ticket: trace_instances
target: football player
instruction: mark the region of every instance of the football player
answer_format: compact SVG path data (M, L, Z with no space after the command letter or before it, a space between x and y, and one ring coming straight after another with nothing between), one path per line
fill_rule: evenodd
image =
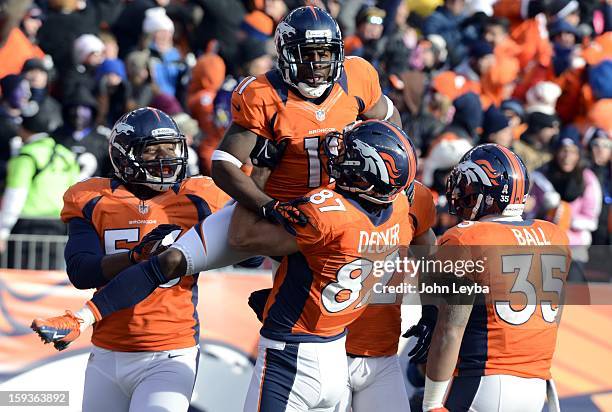
M114 178L91 178L74 185L65 193L62 219L69 224L69 238L65 252L68 276L78 289L102 288L122 270L148 257L151 252L163 250L162 242L166 236L173 239L224 205L230 199L208 178L185 178L187 163L187 147L185 138L172 118L158 109L142 108L125 114L115 125L112 131L109 150L115 174ZM145 299L130 309L119 311L96 323L92 337L93 348L87 365L83 400L83 411L104 411L148 410L158 408L175 411L187 411L195 381L198 358L199 323L197 313L197 272L192 276L184 277L160 285ZM59 339L71 337L54 321L35 320L32 326L47 343L53 341L56 348L62 351L69 343ZM91 312L83 310L75 314L68 313L63 319L65 324L92 324Z
M381 405L385 405L385 411L405 412L410 410L409 402L397 354L399 338L401 333L401 307L403 300L403 293L386 293L382 290L371 295L368 306L360 317L348 327L346 350L349 364L349 380L341 401L336 407L336 411L368 412L379 409ZM424 249L436 243L436 237L431 228L435 221L436 212L433 197L429 189L416 180L412 189L410 213L413 235L412 244ZM404 273L391 271L383 275L379 281L381 287L397 285L410 279L404 279ZM420 336L417 332L419 328L415 325L406 336ZM398 255L390 255L388 259L394 259Z
M330 158L327 169L336 180L336 187L320 188L309 193L309 200L301 199L301 210L308 218L308 225L294 225L294 235L254 214L242 214L233 230L248 233L237 233L237 238L246 238L239 246L241 252L249 256L260 254L284 256L274 281L272 292L264 310L258 359L244 410L287 411L319 410L333 411L345 388L348 377L345 343L345 328L361 314L366 307L373 280L372 272L373 264L409 244L412 237L409 204L405 189L411 186L416 172L416 154L407 136L396 125L372 119L328 140ZM209 246L201 236L201 225L197 225L166 251L124 271L87 303L97 322L117 311L133 305L135 299L141 299L160 284L202 268L202 251ZM77 324L68 328L74 340L80 331ZM130 285L130 294L125 293L126 285Z
M452 304L446 302L441 304L427 360L423 411L541 411L547 395L547 380L551 380L550 367L555 348L558 323L558 303L571 257L566 234L553 223L539 220L525 220L521 218L529 186L528 173L521 159L507 148L496 144L486 144L475 147L465 154L448 178L446 194L451 211L464 221L446 232L439 240L439 253L444 253L442 248L459 247L469 250L473 261L486 261L485 272L472 280L487 279L487 286L493 288L501 283L505 291L505 300L499 299L481 301L482 294L470 303ZM456 371L445 401L444 399L453 371ZM521 298L514 301L512 297L517 291Z
M390 100L382 93L377 72L370 63L360 57L344 57L343 40L337 22L325 11L312 5L293 10L278 24L275 34L275 42L278 55L278 68L256 77L246 77L235 89L232 96L232 110L233 122L212 158L212 175L215 183L245 208L273 222L290 222L304 224L304 216L295 208L282 202L302 196L314 189L329 184L330 178L324 167L321 150L323 138L329 132L339 132L359 118L388 120L401 126L399 113ZM227 240L232 213L222 215L228 220L215 225L210 222L204 223L203 236L225 247L206 251L210 262L220 258L213 253L235 255ZM241 169L253 152L255 170L252 177L247 176ZM273 157L274 147L268 143L278 144L284 148L281 161L277 162ZM262 168L272 163L277 166L270 172Z

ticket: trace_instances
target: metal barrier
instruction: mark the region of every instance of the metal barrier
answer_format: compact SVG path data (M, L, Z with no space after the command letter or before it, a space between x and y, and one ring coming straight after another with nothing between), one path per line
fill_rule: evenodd
M8 247L6 251L0 254L0 268L26 269L41 270L65 270L64 250L69 236L46 235L11 234L8 240Z

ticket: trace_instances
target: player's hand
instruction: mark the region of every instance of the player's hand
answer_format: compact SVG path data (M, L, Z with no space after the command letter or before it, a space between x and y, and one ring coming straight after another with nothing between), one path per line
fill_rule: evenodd
M285 139L280 142L276 143L268 139L258 136L254 147L250 154L250 158L253 165L259 167L265 167L273 170L280 162L289 140Z
M449 410L448 409L444 407L439 407L441 408L436 408L428 410L427 412L449 412Z
M285 202L281 202L274 199L262 206L259 211L261 216L273 223L283 225L288 232L294 235L296 234L295 230L292 225L296 225L305 226L308 222L308 218L298 207L299 205L309 202L309 197L301 197Z
M263 314L267 300L270 294L272 289L268 288L269 289L264 289L255 291L251 293L248 300L248 304L255 313L259 321L263 322Z
M180 226L173 224L161 224L144 236L140 243L130 250L128 255L131 262L135 264L148 259L153 256L162 252L168 248L168 246L163 246L162 242L167 235L174 231L182 229Z
M437 308L432 305L425 305L423 308L423 314L418 323L410 328L403 336L406 338L413 336L417 338L417 342L415 346L408 354L411 363L421 364L426 362L429 348L432 338L437 318Z

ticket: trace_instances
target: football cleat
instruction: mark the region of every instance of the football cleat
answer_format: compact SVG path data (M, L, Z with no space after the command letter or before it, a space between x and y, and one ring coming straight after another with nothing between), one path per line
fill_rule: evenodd
M31 329L36 332L41 339L46 344L52 342L57 350L60 351L64 350L68 345L80 336L80 325L84 321L77 317L69 310L63 315L46 319L34 319L31 325Z

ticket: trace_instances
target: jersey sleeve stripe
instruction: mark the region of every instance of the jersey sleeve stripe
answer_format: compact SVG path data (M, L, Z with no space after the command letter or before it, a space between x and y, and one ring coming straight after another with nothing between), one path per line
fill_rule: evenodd
M256 80L256 77L250 76L251 77L247 77L237 88L237 92L239 95L242 94L245 89L249 84L255 80Z
M208 204L205 200L198 196L193 194L187 194L186 197L193 203L196 208L198 216L198 221L202 221L212 213L210 208Z
M89 221L93 220L92 219L93 213L96 206L102 197L103 196L97 196L88 201L85 205L82 210L83 217Z

